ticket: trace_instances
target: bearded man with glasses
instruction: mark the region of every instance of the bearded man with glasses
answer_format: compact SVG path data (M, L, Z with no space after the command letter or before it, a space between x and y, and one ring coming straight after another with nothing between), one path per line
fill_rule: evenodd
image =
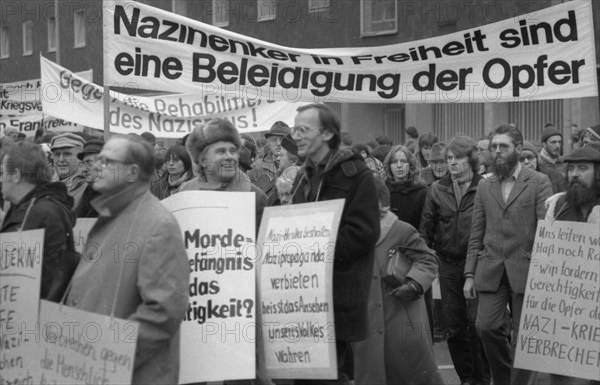
M553 194L548 176L528 168L524 168L518 160L523 149L523 135L514 125L504 124L493 130L490 146L494 159L491 168L493 175L479 183L474 204L471 231L464 273L465 281L463 289L466 299L479 298L476 326L489 362L492 380L495 385L521 384L534 384L536 379L535 372L513 368L513 360L518 336L519 324L535 235L538 220L545 217L545 200ZM512 321L513 339L507 326L510 318ZM507 304L512 311L508 315Z

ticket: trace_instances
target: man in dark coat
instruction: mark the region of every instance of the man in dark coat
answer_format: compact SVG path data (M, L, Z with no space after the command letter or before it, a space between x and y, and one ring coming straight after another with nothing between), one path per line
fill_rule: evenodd
M477 306L477 298L466 300L462 289L465 281L463 276L469 240L474 201L478 186L482 178L478 173L479 168L476 144L470 137L460 136L451 140L442 156L447 159L449 173L431 185L425 204L420 229L420 234L430 248L434 248L440 260L440 285L444 318L448 335L447 345L456 371L463 385L476 384L489 384L490 379L489 369L481 341L476 333L475 325Z
M95 218L99 215L89 202L101 194L92 188L92 184L98 176L98 173L101 172L95 158L100 152L104 144L104 141L100 139L89 139L85 144L83 151L77 155L77 158L83 162L83 174L86 178L87 186L82 195L81 201L75 209L75 215L79 218Z
M360 155L339 150L340 136L340 124L338 119L326 106L319 104L312 104L299 108L292 131L292 137L298 145L298 154L305 162L295 181L292 196L293 203L303 203L345 198L345 203L341 218L335 249L333 280L333 296L339 378L338 383L347 384L348 380L345 360L351 357L350 343L365 339L367 334L367 306L373 265L374 247L380 233L378 198L373 176ZM318 380L296 381L296 384L319 384Z
M562 133L551 125L547 125L544 130L541 139L543 147L539 155L539 162L538 167L540 172L547 175L551 181L553 192L558 193L564 191L567 187L565 178L566 174L566 166L561 156L562 140Z
M536 379L535 372L514 368L513 363L527 278L538 219L544 219L546 199L551 195L551 184L546 175L521 166L519 158L523 148L523 138L521 133L514 125L504 124L494 129L490 149L496 158L492 167L494 175L487 179L480 181L474 202L471 231L464 273L465 281L463 289L466 298L475 298L475 290L479 299L477 318L477 331L481 338L489 362L492 379L495 385L519 385L534 384ZM513 337L506 326L506 319L512 319ZM511 305L511 315L507 314L507 305Z
M74 199L68 195L66 186L59 182L49 183L46 156L39 145L26 141L19 141L11 144L4 148L1 156L2 192L3 199L10 202L11 206L2 222L1 233L23 230L45 229L43 253L41 292L40 298L56 302L60 301L79 261L75 254L72 228L75 224L75 218L70 208Z

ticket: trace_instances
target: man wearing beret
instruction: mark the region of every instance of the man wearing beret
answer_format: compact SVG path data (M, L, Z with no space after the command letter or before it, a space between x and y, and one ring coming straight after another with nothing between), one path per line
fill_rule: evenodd
M589 147L584 147L576 150L565 158L567 169L566 181L568 185L566 192L556 194L547 200L546 204L548 208L546 219L553 220L557 220L600 223L600 152L593 148Z
M77 218L93 218L98 217L98 214L91 204L90 201L101 194L92 188L93 183L99 175L100 169L96 158L103 148L104 141L100 139L89 139L85 144L83 151L77 155L77 158L82 161L83 166L82 173L86 180L87 185L83 193L79 204L75 209L75 214Z
M83 151L84 144L84 140L81 136L71 133L66 133L53 137L51 143L51 148L55 171L59 181L66 185L68 194L74 199L74 203L73 208L78 207L87 185L85 177L82 173L79 160L77 155Z
M279 159L281 148L281 144L284 137L290 134L290 128L285 122L278 121L273 124L269 132L264 135L267 140L268 151L259 159L253 164L253 168L248 172L251 182L264 191L268 196L274 187L276 175L279 165Z
M562 138L562 133L553 126L548 124L544 129L541 140L543 147L539 155L539 171L548 176L551 182L553 193L558 193L566 190L565 178L566 172L566 166L561 157Z

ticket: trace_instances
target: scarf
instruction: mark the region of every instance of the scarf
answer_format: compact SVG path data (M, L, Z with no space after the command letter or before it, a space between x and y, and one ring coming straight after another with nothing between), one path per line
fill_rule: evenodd
M460 206L461 201L469 186L472 180L472 173L468 172L465 176L457 177L451 176L452 183L453 189L457 202L458 206Z
M177 188L182 184L188 180L188 176L187 172L184 172L182 176L176 180L172 180L172 176L173 175L169 174L167 180L169 187L169 189L173 189Z

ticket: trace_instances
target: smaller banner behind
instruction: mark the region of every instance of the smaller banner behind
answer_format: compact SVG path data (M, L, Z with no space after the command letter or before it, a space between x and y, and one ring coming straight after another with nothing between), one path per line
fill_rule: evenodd
M149 97L119 93L111 91L110 122L110 131L121 134L150 132L159 138L180 138L191 132L194 126L214 118L222 118L230 120L241 134L268 130L277 121L283 121L291 124L298 108L301 104L260 100L247 100L235 97L229 98L214 94L201 96L197 94L180 94ZM42 80L45 96L42 100L44 113L97 129L104 129L103 96L103 88L80 77L68 70L42 57L41 62Z
M1 233L0 268L0 384L36 384L33 368L37 363L37 352L36 337L39 330L38 326L42 257L42 253L44 241L44 229Z
M538 223L522 313L514 366L520 368L594 380L600 379L600 240L597 224L560 221L539 221Z
M334 251L344 200L330 200L332 201L265 208L258 240L261 255L258 265L258 303L261 339L259 360L262 372L275 379L337 379L337 367L332 286Z
M83 126L77 124L69 121L48 116L44 117L35 113L30 114L18 115L16 116L0 115L0 137L4 137L4 133L7 128L13 128L29 137L34 137L38 129L50 130L57 132L68 132L83 131Z
M182 231L190 265L189 306L181 327L180 362L180 384L243 379L254 379L256 371L255 338L255 262L256 256L255 233L255 193L239 192L183 191L161 201L177 219Z

